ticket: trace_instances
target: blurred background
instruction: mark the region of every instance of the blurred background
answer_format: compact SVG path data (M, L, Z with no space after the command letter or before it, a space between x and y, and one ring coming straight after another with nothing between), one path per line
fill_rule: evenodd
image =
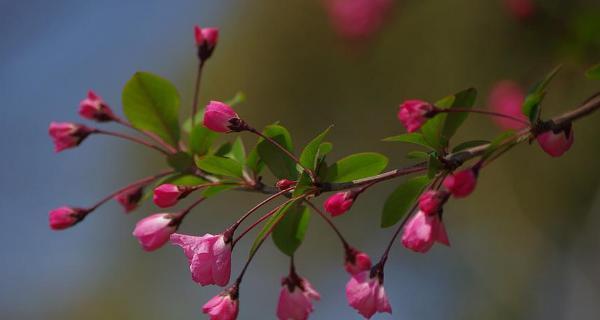
M191 281L186 260L179 249L168 245L155 253L143 253L131 233L136 220L158 209L149 204L127 216L114 201L102 207L74 228L56 233L47 227L47 211L64 204L86 206L128 182L148 175L166 165L163 160L151 151L103 137L92 137L76 149L55 155L46 129L50 120L77 121L77 105L91 87L118 111L122 86L138 70L151 71L172 80L180 90L184 111L190 106L196 62L192 25L220 27L220 42L205 71L201 99L228 99L241 89L248 99L236 109L251 123L260 127L278 120L292 132L297 150L329 124L336 124L329 138L334 144L333 159L364 150L388 154L391 168L411 163L404 156L411 146L380 142L381 138L404 132L396 118L397 104L408 98L435 100L470 86L479 88L478 106L486 106L488 93L496 82L509 78L526 88L562 62L564 68L550 87L542 112L548 117L573 107L600 89L600 82L585 79L582 72L600 60L600 4L595 0L548 0L525 5L505 0L392 0L374 16L347 18L365 24L364 29L348 27L330 3L319 0L203 1L119 1L0 1L0 92L1 202L4 228L0 235L0 319L202 319L201 306L221 289L214 287L201 288ZM478 188L468 200L450 201L444 217L453 247L436 246L426 255L411 253L397 243L387 266L385 284L394 313L374 316L380 319L600 319L600 223L599 114L575 123L576 143L563 158L550 158L536 145L521 145L482 173ZM317 216L312 218L306 241L297 253L298 272L309 279L323 297L316 304L312 319L360 319L346 303L343 290L348 277L342 269L342 253L338 240ZM242 286L240 319L274 319L280 278L287 274L288 261L269 240L256 258ZM351 242L377 259L394 229L378 229L383 201L399 181L389 181L364 194L349 213L335 220ZM186 234L218 233L262 197L258 195L233 193L211 199L195 210L180 230ZM490 139L500 130L489 119L472 115L456 139ZM235 251L233 275L241 269L251 238ZM254 143L253 137L243 135L247 145Z

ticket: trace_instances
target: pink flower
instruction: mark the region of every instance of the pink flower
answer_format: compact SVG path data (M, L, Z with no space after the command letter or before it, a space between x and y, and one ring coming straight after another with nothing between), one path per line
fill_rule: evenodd
M233 131L237 122L239 121L239 117L235 111L231 107L224 103L216 101L211 101L207 106L204 113L204 118L203 122L206 127L214 131L219 132L225 133Z
M331 196L325 201L324 205L324 209L328 212L334 217L342 214L348 211L351 207L354 201L354 198L351 191L345 192L339 192Z
M154 189L153 201L158 207L165 208L170 207L176 204L180 198L184 195L184 190L176 185L170 184L163 184Z
M82 100L80 103L80 107L79 112L80 116L87 119L96 121L103 122L114 120L115 117L111 109L100 97L96 95L94 91L90 90L86 99Z
M472 193L476 186L477 178L477 173L475 169L469 168L456 173L454 173L446 177L443 182L443 186L456 198L462 198L466 197Z
M294 181L286 179L281 179L276 183L276 187L280 190L282 191L291 187L295 185L296 183L296 181Z
M404 229L402 237L402 244L407 248L416 252L425 253L431 248L436 241L449 246L449 242L445 228L442 222L437 214L433 215L429 215L422 211L418 211L408 222Z
M536 9L535 5L534 0L504 0L504 4L507 9L516 19L521 20L525 20L531 17L535 14Z
M216 46L218 41L219 31L217 28L201 28L195 25L194 30L195 41L198 48L198 56L202 62L209 58L212 54Z
M68 228L72 226L82 220L89 212L88 210L80 208L75 208L64 206L53 210L49 212L49 224L52 230L60 230Z
M372 265L370 257L365 253L357 250L353 248L349 248L346 253L345 262L344 266L346 271L352 275L360 274L361 272L370 270Z
M548 131L538 135L536 139L541 148L548 154L553 157L559 157L569 150L574 141L574 133L571 127L570 129L565 130L555 133L552 131Z
M133 234L138 240L144 250L149 251L155 250L163 246L168 241L170 236L178 229L178 222L173 214L165 213L160 213L151 215L137 222Z
M115 200L124 208L126 213L128 213L136 209L143 195L143 187L139 186L129 188L119 193L115 196Z
M236 320L239 309L238 305L239 305L238 299L229 292L224 292L212 298L202 307L202 311L209 316L211 320Z
M495 84L489 96L489 106L492 111L512 116L526 121L528 120L522 112L521 110L525 95L519 85L512 81L504 80ZM493 117L494 122L503 129L520 129L525 127L525 124L507 118L497 117Z
M313 309L312 300L320 300L320 295L306 279L297 276L294 274L282 280L282 287L280 293L277 310L277 317L281 320L306 320Z
M201 237L178 234L174 234L170 236L171 243L181 247L189 262L193 280L203 286L214 284L221 286L225 286L229 281L231 270L231 243L225 239L222 234L215 235L207 234Z
M360 40L369 38L381 28L393 4L392 0L326 0L326 5L332 24L339 35L350 40Z
M49 134L53 140L55 147L55 152L59 152L69 148L73 148L79 145L89 134L94 130L83 125L72 123L62 123L52 122L49 127Z
M428 190L420 196L418 203L419 209L423 211L429 215L438 213L443 205L447 199L448 193L444 191L432 190Z
M203 27L202 32L204 39L209 47L213 48L217 45L219 33L219 29L215 28L204 28Z
M391 307L385 292L382 282L378 276L370 277L370 271L364 271L356 275L352 276L346 286L346 295L349 305L356 310L363 316L368 319L372 317L377 312L383 312L392 313Z
M409 133L419 130L426 121L433 116L435 109L430 103L424 101L418 100L407 100L400 105L398 114L398 118L405 127Z

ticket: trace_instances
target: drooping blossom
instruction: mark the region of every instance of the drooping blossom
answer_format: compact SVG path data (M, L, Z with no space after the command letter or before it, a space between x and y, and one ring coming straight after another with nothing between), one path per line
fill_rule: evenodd
M81 101L80 104L79 113L81 117L91 120L94 120L100 122L105 122L114 120L115 117L113 112L109 106L104 102L102 98L97 95L94 91L90 90L88 93L87 98Z
M115 196L115 200L123 207L126 213L128 213L136 209L143 195L143 186L135 186L130 188L126 189L119 193Z
M211 298L208 302L204 304L202 308L202 312L206 314L210 317L210 320L236 320L239 310L239 303L238 299L237 294L233 294L229 291L225 291Z
M352 191L347 191L345 192L338 192L331 196L325 201L324 205L324 209L332 215L332 217L338 216L348 211L351 207L355 199Z
M432 247L435 242L438 242L450 246L445 227L438 214L429 215L424 212L419 210L408 222L404 228L402 236L402 244L407 248L416 252L425 253Z
M364 271L351 277L346 286L346 297L350 306L358 311L365 318L370 319L375 313L380 312L393 313L383 286L382 278L376 275L371 275L371 271Z
M492 89L488 99L489 107L492 111L499 113L508 115L522 120L527 121L526 117L522 112L522 105L525 98L525 94L519 85L513 81L506 80L496 83ZM506 118L493 116L492 118L495 123L503 129L523 129L526 125L517 121Z
M79 208L75 208L67 206L63 206L50 211L49 214L49 224L52 230L60 230L68 228L72 226L82 220L89 212L87 209Z
M204 126L213 131L225 133L233 131L237 128L235 126L240 119L236 112L228 105L224 103L216 101L211 101L207 106L204 113L204 121L203 119Z
M157 213L149 216L137 222L133 234L138 240L143 249L147 251L153 251L163 246L168 241L170 236L178 229L178 222L175 215L167 213Z
M403 125L409 133L415 132L420 129L423 124L431 117L435 110L434 106L427 102L419 100L408 100L399 105L398 118Z
M432 214L436 213L440 211L441 207L446 201L449 194L447 192L439 190L428 190L422 194L419 198L418 203L419 209L423 211L428 214Z
M558 132L548 131L538 135L536 139L541 148L548 154L553 157L558 157L562 156L565 152L569 150L572 145L574 141L574 133L572 127Z
M355 275L360 273L364 271L367 271L371 269L372 263L370 257L365 253L357 250L353 248L348 248L346 251L345 262L344 266L346 271L350 274Z
M319 294L306 279L297 276L294 274L283 279L277 309L277 317L281 320L304 320L308 319L309 315L313 310L312 301L321 299Z
M193 280L203 286L214 284L221 286L225 286L229 281L231 270L231 242L226 240L223 234L214 235L208 234L201 237L185 235L176 233L170 236L171 243L180 246L183 250L189 262Z
M476 186L477 180L477 170L471 168L466 169L449 175L444 179L443 184L447 191L451 193L454 197L458 198L462 198L466 197L471 194L474 190Z
M49 127L49 134L52 139L55 146L55 152L59 152L69 148L73 148L79 145L89 134L94 130L83 125L79 124L63 122L63 123L52 122Z
M393 4L393 0L325 0L325 4L332 24L336 32L342 37L349 40L365 40L371 37L381 29L390 11Z

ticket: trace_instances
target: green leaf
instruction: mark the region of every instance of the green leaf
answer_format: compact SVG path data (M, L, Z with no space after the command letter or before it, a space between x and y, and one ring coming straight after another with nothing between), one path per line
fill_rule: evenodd
M588 69L585 74L587 78L594 80L600 80L600 64L597 64Z
M560 65L555 68L541 81L535 84L529 91L527 96L526 96L522 106L522 112L532 123L536 122L539 118L540 114L540 110L539 106L544 97L546 93L546 88L550 82L558 72L561 67Z
M287 178L285 179L296 180L298 175L295 162L287 155L277 147L263 139L258 143L257 150L260 157L273 174L280 179ZM286 149L293 153L293 149L291 137L287 129L279 125L269 125L264 129L263 134L277 142Z
M224 191L226 191L234 188L238 186L234 185L217 185L219 186L214 186L208 187L202 192L202 196L206 198L208 198L216 195Z
M319 153L322 143L332 126L330 126L308 143L302 152L299 159L301 164L307 168L314 170L316 169L317 163L319 157Z
M485 144L487 144L491 141L485 140L473 140L471 141L467 141L460 144L453 148L452 151L454 153L470 148Z
M368 152L363 153L359 153L351 155L339 160L334 164L328 168L326 182L347 182L379 174L384 170L388 163L387 157L378 153Z
M411 151L407 153L406 157L409 159L416 160L420 160L427 159L429 158L429 154L428 152L418 151Z
M406 134L402 134L385 138L383 141L390 142L403 142L410 143L418 145L423 146L430 149L436 149L430 145L428 141L424 138L423 134L419 133L404 133Z
M243 142L239 136L233 143L226 143L220 146L218 150L213 154L216 156L228 158L235 160L241 164L244 164L246 160L245 149Z
M427 121L421 128L421 132L426 142L430 147L439 152L443 151L448 142L444 140L441 134L444 122L446 118L447 114L438 114L432 118ZM439 106L439 102L435 104Z
M180 174L168 178L164 180L161 184L166 183L185 186L194 186L206 183L208 182L204 179L198 176L191 174Z
M274 225L274 224L278 222L282 214L283 214L292 206L296 205L296 201L292 201L282 206L278 211L271 215L271 216L267 221L255 239L251 247L249 254L251 256L258 248L263 238L267 236L268 233Z
M454 135L458 129L466 119L470 113L467 112L452 112L447 114L442 131L442 135L446 141L449 141ZM474 105L476 99L477 93L476 89L472 88L467 89L462 91L455 94L450 109L456 108L465 109L471 109Z
M430 179L432 178L444 167L442 162L438 159L438 157L437 153L431 153L430 155L429 153L428 164L428 171L427 175Z
M320 144L319 151L318 150L319 155L321 158L323 157L332 151L333 147L333 144L329 142L324 142Z
M246 159L246 167L256 175L259 175L262 171L264 167L264 162L261 160L257 150L258 142L251 150L248 155Z
M137 72L125 85L122 95L123 110L127 118L135 128L151 132L157 135L172 146L177 146L180 136L179 126L178 122L179 100L179 95L176 89L169 81L151 73L143 72Z
M285 254L291 257L299 247L304 239L305 234L310 220L310 215L307 208L302 205L296 204L289 207L285 213L282 213L283 216L273 229L272 238L277 247Z
M232 159L223 157L207 155L208 156L198 157L196 159L196 165L201 169L213 174L221 175L231 177L241 178L243 169L241 164L237 161Z
M246 100L246 96L244 92L240 91L238 91L234 96L228 100L225 101L225 103L232 107L239 104L244 102Z
M381 221L381 227L384 228L390 227L394 225L404 217L416 202L419 196L430 182L429 178L425 176L418 176L406 181L395 189L388 197L384 205Z
M482 161L489 158L506 140L516 135L515 131L511 130L506 131L501 133L492 140L489 145L486 149L482 157Z
M190 134L189 140L189 144L190 150L193 154L201 156L207 154L215 139L217 138L218 134L208 129L202 125L196 125L192 130Z
M179 153L172 154L167 156L167 162L169 166L178 171L183 172L187 171L194 166L194 161L191 155L185 152L177 152Z

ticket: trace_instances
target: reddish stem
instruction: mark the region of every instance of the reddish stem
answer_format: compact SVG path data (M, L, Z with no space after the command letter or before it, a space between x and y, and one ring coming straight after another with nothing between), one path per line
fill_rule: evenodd
M307 200L304 201L314 210L314 211L318 213L333 230L336 234L342 243L342 244L346 250L350 247L348 243L343 236L339 230L327 216L311 202Z
M192 129L195 125L196 120L195 118L197 113L198 107L198 102L200 89L202 72L205 61L205 60L200 59L198 66L193 99L192 112L191 118L192 120Z
M500 117L512 120L528 126L531 124L529 122L519 118L509 115L501 113L486 110L478 109L470 109L452 108L450 109L439 109L438 112L443 113L461 112L474 113L482 114L492 116Z
M156 134L143 130L137 128L132 125L127 121L115 115L114 114L113 119L114 121L126 127L139 132L143 134L156 142L164 148L171 153L175 153L178 151L174 147L167 143L161 138L156 135Z
M144 140L118 132L109 131L98 129L94 129L91 133L102 134L112 136L120 138L131 141L138 144L151 148L160 152L166 155L170 155L170 153L159 147Z

